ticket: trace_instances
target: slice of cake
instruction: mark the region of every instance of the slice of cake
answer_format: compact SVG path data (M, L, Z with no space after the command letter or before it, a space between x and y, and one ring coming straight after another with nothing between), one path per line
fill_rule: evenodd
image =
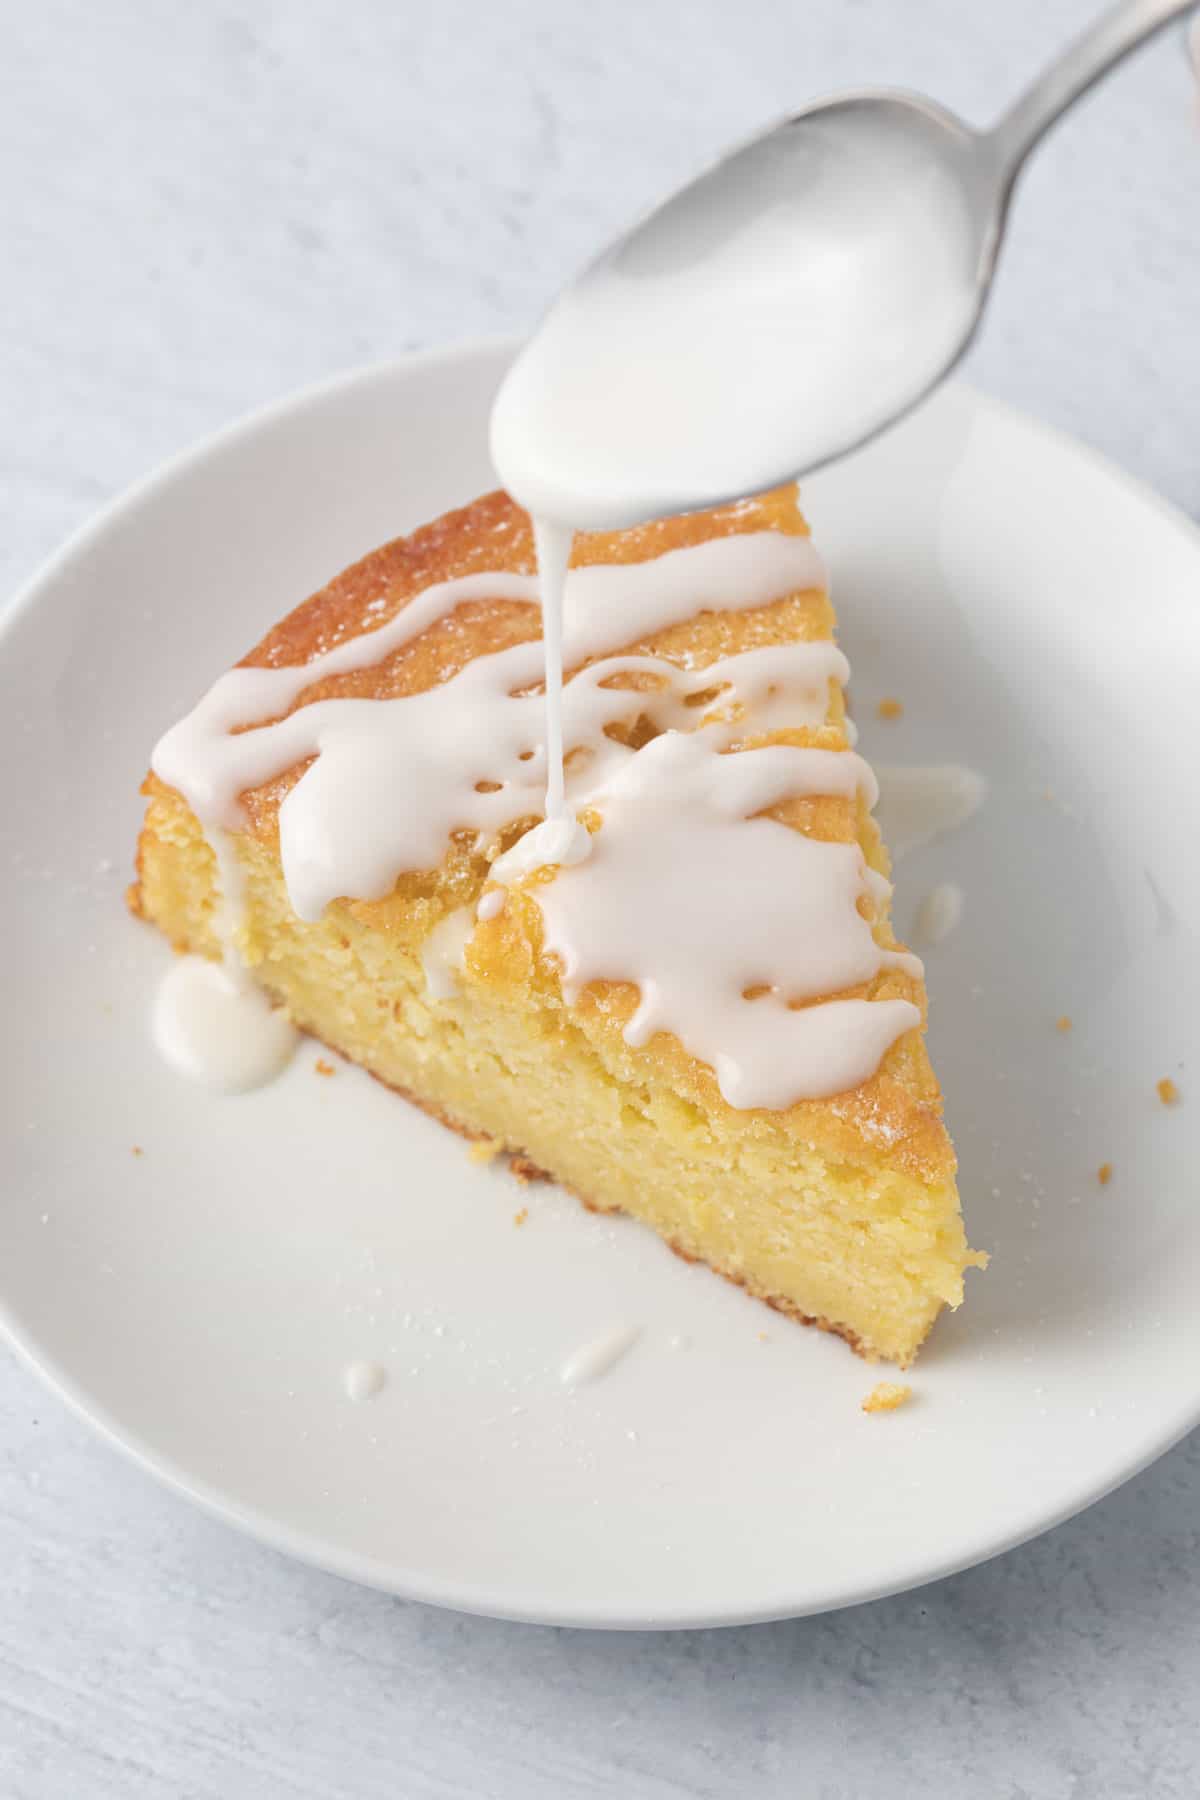
M577 539L567 588L564 735L568 827L557 849L541 827L546 770L539 611L529 519L505 494L491 494L368 556L289 616L157 746L130 904L184 952L236 956L299 1025L463 1133L498 1144L601 1210L623 1210L781 1311L838 1333L865 1355L909 1363L943 1304L958 1306L970 1264L938 1089L923 1046L925 994L920 965L897 945L888 922L887 860L871 812L873 778L853 749L832 608L792 489L703 514Z

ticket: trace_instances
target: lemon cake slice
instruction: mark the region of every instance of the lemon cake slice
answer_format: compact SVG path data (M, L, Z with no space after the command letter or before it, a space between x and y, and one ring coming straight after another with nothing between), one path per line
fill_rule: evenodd
M530 521L504 493L491 494L366 557L284 619L156 747L130 903L183 953L230 961L306 1030L464 1134L494 1141L600 1210L622 1210L781 1311L839 1334L864 1355L909 1363L943 1305L958 1306L970 1264L937 1083L925 1052L922 966L896 943L888 919L888 863L871 811L875 788L844 711L845 666L821 567L791 488L735 505L617 533L578 536L567 583L562 719L566 813L541 824L548 773L538 597Z

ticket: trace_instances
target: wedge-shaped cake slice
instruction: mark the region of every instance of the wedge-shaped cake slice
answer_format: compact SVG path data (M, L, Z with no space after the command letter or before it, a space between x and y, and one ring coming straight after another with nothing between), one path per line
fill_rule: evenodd
M925 993L920 965L896 944L888 919L887 859L870 811L873 778L853 748L824 577L791 489L711 512L577 541L567 590L564 737L568 811L558 849L539 825L546 781L540 623L529 520L504 494L492 494L368 556L294 611L157 746L130 904L182 950L216 959L231 938L247 971L302 1027L465 1134L492 1140L601 1210L622 1210L781 1311L839 1334L863 1354L908 1364L943 1305L958 1306L970 1264L939 1093L923 1044Z

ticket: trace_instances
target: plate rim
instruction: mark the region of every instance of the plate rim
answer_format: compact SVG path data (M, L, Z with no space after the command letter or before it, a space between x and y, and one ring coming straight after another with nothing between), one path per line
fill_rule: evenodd
M478 1582L430 1576L345 1549L240 1502L212 1484L186 1473L174 1459L126 1428L45 1350L12 1315L7 1297L0 1290L0 1331L19 1359L86 1425L161 1485L260 1544L324 1572L402 1598L467 1614L513 1622L607 1630L682 1630L744 1625L811 1616L908 1592L982 1564L1067 1522L1139 1474L1200 1424L1200 1391L1167 1425L1096 1482L1052 1512L996 1537L985 1533L970 1547L861 1587L747 1608L684 1608L657 1615L516 1606L508 1594L491 1593ZM100 539L157 494L234 445L319 403L419 368L456 367L469 360L515 354L521 339L499 332L417 349L337 372L258 406L178 451L127 486L82 522L17 591L0 613L0 656L6 653L11 631L37 604L52 604L50 590ZM1069 432L956 378L945 385L973 411L1001 418L1103 476L1143 503L1181 537L1200 563L1200 525L1144 481Z

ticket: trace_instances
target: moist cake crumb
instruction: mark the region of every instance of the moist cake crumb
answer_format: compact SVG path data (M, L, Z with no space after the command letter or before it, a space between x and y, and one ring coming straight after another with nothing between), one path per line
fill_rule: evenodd
M331 1077L335 1074L335 1066L324 1058L317 1058L313 1067L318 1075L326 1078Z
M1112 1177L1113 1171L1113 1165L1109 1162L1105 1162L1099 1168L1097 1172L1097 1179L1102 1186L1108 1184Z
M905 1404L911 1399L913 1390L909 1385L890 1382L881 1382L865 1397L861 1404L861 1409L867 1414L895 1410Z
M878 716L885 720L897 720L903 716L904 709L903 704L899 699L892 697L885 697L879 701L877 709Z
M1179 1091L1173 1080L1168 1077L1160 1080L1157 1084L1156 1091L1161 1102L1165 1105L1174 1105L1179 1099Z
M481 1138L470 1144L467 1154L470 1161L477 1164L486 1164L492 1162L500 1152L501 1146L499 1140L488 1138Z

